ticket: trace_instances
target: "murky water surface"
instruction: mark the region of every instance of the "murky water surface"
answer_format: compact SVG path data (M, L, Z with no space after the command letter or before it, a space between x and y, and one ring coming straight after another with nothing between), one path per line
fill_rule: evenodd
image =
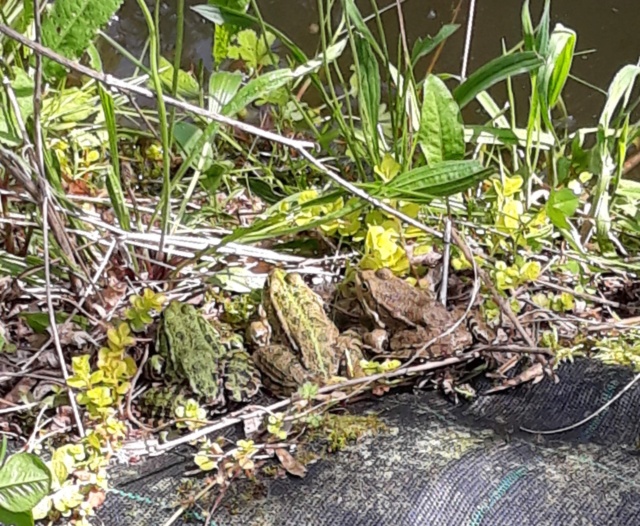
M573 72L580 80L601 88L606 88L617 70L623 65L636 62L640 55L640 0L552 0L552 23L560 23L578 32L577 49L581 54L575 61ZM471 47L469 72L500 54L503 46L509 48L517 44L521 37L521 0L476 0L476 6ZM259 5L266 20L281 29L310 56L317 48L317 35L313 34L312 27L317 21L317 0L259 0ZM416 38L436 34L441 25L451 22L453 6L457 2L450 0L406 0L403 4L405 26L410 45ZM212 26L190 10L191 6L203 4L205 0L187 0L184 57L185 65L203 63L207 68L211 67L211 42ZM571 79L564 93L568 109L578 127L595 123L604 102L604 94ZM146 26L135 0L126 0L119 15L119 19L109 30L110 34L131 52L140 54L146 38ZM460 73L468 12L469 0L463 0L458 22L463 25L448 42L435 71ZM162 8L162 22L163 54L168 58L172 57L176 20L174 2L166 2ZM119 76L131 75L133 69L130 63L115 53L109 53L105 60L106 69ZM395 45L398 28L398 15L394 8L384 14L383 19L389 39ZM523 113L526 109L526 81L516 85L519 105ZM531 8L536 18L543 5L542 1L531 0ZM358 2L365 16L370 10L370 1ZM379 7L395 4L395 0L378 0Z

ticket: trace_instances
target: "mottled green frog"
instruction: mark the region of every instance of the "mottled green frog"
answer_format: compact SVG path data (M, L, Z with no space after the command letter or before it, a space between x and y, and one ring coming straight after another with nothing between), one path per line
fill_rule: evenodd
M172 301L162 313L156 344L157 355L150 360L152 368L157 372L161 372L165 384L175 387L186 388L205 404L213 406L222 406L227 398L235 402L245 401L255 395L260 386L259 374L249 355L242 348L242 338L221 326L215 326L206 320L193 305ZM157 391L146 396L148 404L150 396L157 396L164 406L167 396L159 396Z
M323 303L319 296L308 287L300 275L276 268L269 275L264 287L261 308L261 319L253 322L249 328L249 338L257 348L252 357L261 371L266 386L274 393L288 396L304 383L310 382L322 385L335 381L338 374L349 376L362 376L363 372L360 366L362 342L356 334L346 333L340 334L338 329L325 312Z

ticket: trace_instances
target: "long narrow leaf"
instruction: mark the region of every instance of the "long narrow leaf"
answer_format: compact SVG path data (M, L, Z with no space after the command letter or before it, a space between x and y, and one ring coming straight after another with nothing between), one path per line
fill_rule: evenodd
M459 27L459 24L444 24L434 37L427 37L424 39L419 38L415 43L412 50L411 61L412 66L415 66L419 59L433 51L436 47L456 32Z
M384 58L384 54L379 44L367 26L366 23L356 5L354 0L344 0L343 8L346 15L357 31L362 34L378 55L379 57Z
M559 97L568 77L573 58L576 40L576 33L558 23L551 36L546 61L540 72L540 83L547 107L551 109L557 104Z
M118 135L113 98L111 94L99 83L98 88L108 136L110 152L111 164L110 168L107 173L106 184L108 193L114 213L117 218L122 229L129 231L130 227L129 215L125 204L124 193L121 184L119 151L118 148Z
M361 35L355 34L355 45L357 60L358 97L362 126L367 144L374 160L377 163L379 159L378 136L377 128L381 94L380 79L378 64L370 45Z
M535 52L519 52L499 57L485 64L471 75L461 84L454 91L453 96L462 109L479 93L486 90L497 83L511 77L538 69L542 63L542 59L537 56Z
M417 195L442 197L454 195L470 188L489 177L495 171L491 168L485 168L478 162L473 160L469 161L460 160L458 161L445 161L433 166L422 166L399 175L380 189L380 193L387 197L404 198L404 196Z

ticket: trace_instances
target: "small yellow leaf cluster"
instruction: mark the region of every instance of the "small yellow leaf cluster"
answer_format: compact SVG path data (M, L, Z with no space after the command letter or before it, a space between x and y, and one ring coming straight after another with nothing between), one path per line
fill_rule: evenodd
M108 346L98 350L97 370L91 371L90 355L83 355L72 358L73 375L67 381L68 385L80 391L77 397L79 403L87 407L92 417L105 417L114 413L116 405L128 391L130 384L129 380L135 375L137 368L134 360L126 354L126 348L132 345L136 341L131 337L129 325L123 322L116 328L108 329Z
M363 370L367 376L389 372L398 369L401 365L401 361L394 359L390 360L386 360L383 362L361 360L360 364Z
M130 298L131 307L125 311L125 317L128 321L130 326L133 331L140 331L145 329L153 321L152 312L159 312L166 300L165 296L159 293L155 293L150 289L145 289L142 295L135 295Z
M390 269L396 274L401 275L407 272L409 268L409 262L406 251L401 244L401 235L398 223L393 221L388 221L380 225L369 225L365 239L365 253L361 263L362 269L372 269L374 270L385 267Z
M540 276L541 268L540 263L536 261L526 261L520 265L517 263L511 266L502 261L498 261L492 273L494 283L499 290L512 290L521 285L536 280Z
M179 404L174 410L175 416L179 419L186 419L186 422L179 422L175 425L179 428L185 427L191 431L194 431L203 426L207 418L207 412L196 400L189 398L183 404Z
M210 471L219 467L219 463L224 457L224 451L218 442L211 442L207 439L201 446L199 452L194 457L194 461L199 468L204 471Z
M54 520L64 517L72 520L73 524L84 525L88 526L87 517L93 515L92 502L89 497L92 490L107 490L107 481L106 466L108 462L108 458L98 450L92 452L88 437L78 444L66 444L54 450L51 459L47 464L52 474L51 494L41 500L33 510L34 519L41 520L47 518ZM123 430L125 424L120 424Z
M284 413L275 413L268 417L267 431L279 440L285 440L287 437L287 432L283 429L284 421Z
M573 310L575 307L575 300L573 295L567 292L563 292L559 294L555 294L551 292L545 293L539 292L541 293L536 294L531 298L534 303L542 308L551 309L557 312L565 312Z
M251 471L254 469L255 465L252 458L258 451L253 440L238 440L237 445L237 449L232 453L240 468L246 471Z
M505 177L504 184L498 179L493 181L494 187L498 197L498 214L496 224L499 230L513 234L518 231L521 225L521 217L524 212L524 206L522 202L514 196L520 191L523 184L523 180L521 176L514 176L512 177Z
M610 338L606 338L596 343L595 348L598 351L596 357L606 363L611 364L629 366L633 367L635 371L640 371L640 334L636 331L631 331L623 335Z
M383 158L380 164L374 167L374 172L385 182L392 180L399 172L402 166L388 153L386 153Z
M303 226L319 220L321 218L340 210L345 206L343 198L338 198L331 202L315 205L304 206L295 216L294 223L298 226ZM361 227L359 210L351 213L333 220L320 224L319 227L328 235L334 235L337 233L342 236L352 236L356 234ZM297 204L302 205L318 198L319 194L317 190L312 189L301 192L297 197ZM280 205L280 212L288 212L291 208L291 201L283 201Z

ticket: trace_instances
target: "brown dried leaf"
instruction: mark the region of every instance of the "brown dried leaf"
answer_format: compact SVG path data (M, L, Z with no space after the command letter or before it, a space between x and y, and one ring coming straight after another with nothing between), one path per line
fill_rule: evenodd
M303 464L298 461L285 449L281 448L275 449L275 453L282 465L286 470L289 473L295 476L302 478L306 475L306 469Z

